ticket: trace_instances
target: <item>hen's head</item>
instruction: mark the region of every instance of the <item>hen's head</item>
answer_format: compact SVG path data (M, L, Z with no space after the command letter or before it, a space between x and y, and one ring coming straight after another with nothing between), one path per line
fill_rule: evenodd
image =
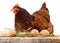
M42 5L41 9L39 10L47 10L48 12L48 8L46 7L46 3L45 1Z
M20 8L17 3L11 10L14 14L17 14L19 12Z

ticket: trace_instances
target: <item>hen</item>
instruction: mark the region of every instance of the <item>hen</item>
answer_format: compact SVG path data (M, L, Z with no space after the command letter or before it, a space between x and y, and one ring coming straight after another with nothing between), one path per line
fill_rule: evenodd
M26 30L33 25L31 23L32 19L32 15L31 15L24 9L18 6L18 4L16 4L12 9L12 10L15 15L15 29L18 33L18 31L22 31Z
M39 30L40 31L44 30L48 30L50 32L48 33L53 33L53 26L51 22L50 21L50 17L48 8L46 8L46 3L42 3L44 4L42 5L41 9L40 9L32 14L33 17L34 15L34 20L32 21L33 27Z

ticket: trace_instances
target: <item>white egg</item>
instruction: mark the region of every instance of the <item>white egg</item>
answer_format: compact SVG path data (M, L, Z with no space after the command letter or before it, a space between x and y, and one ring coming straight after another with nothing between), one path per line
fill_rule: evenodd
M47 30L42 30L40 33L40 34L45 35L49 35L49 31Z
M32 32L30 33L35 34L39 34L39 31L36 29L34 29L30 31Z

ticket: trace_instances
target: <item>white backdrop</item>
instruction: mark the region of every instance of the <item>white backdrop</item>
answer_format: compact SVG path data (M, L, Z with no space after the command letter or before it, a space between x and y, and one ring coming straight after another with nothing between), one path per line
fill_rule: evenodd
M41 8L41 6L45 1L47 5L47 7L49 10L52 24L54 25L54 34L60 34L60 19L59 21L60 15L60 1L58 0L0 0L0 30L4 30L4 28L9 28L14 29L14 14L11 12L10 11L13 6L18 3L20 7L21 6L23 8L24 8L31 14Z

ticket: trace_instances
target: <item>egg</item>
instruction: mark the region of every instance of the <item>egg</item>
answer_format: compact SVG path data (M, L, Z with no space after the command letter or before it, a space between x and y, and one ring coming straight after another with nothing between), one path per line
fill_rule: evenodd
M36 29L34 29L30 31L32 32L30 33L35 34L39 34L39 31Z
M6 33L7 38L8 37L11 37L16 35L16 31L11 29L9 29Z
M47 30L42 30L40 33L40 34L45 35L49 35L49 31Z

